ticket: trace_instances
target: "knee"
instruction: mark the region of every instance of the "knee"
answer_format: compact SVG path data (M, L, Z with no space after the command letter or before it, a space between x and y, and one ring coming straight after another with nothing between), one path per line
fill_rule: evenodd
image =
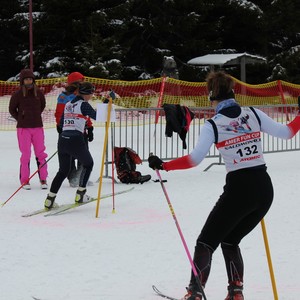
M85 169L92 170L94 165L94 161L93 161L92 157L88 157L90 158L87 158L83 160L80 161L81 164Z
M65 178L68 176L69 170L64 170L60 169L57 174L58 177L59 175L59 177L64 179Z
M217 244L212 241L206 240L208 239L203 238L203 237L200 233L200 235L197 240L196 243L196 247L203 247L204 245L208 248L211 249L212 252L214 252L217 248L219 244Z
M238 244L232 244L224 242L223 243L222 241L221 246L223 253L229 254L232 253L240 253L240 249Z
M25 151L21 153L21 155L20 160L24 162L26 162L30 161L31 155L31 153L29 152L25 152Z
M91 161L89 162L85 165L82 166L88 170L92 170L94 165L94 163L95 162Z
M48 155L44 152L42 152L36 157L40 160L38 161L42 161L46 159Z
M200 252L208 252L212 254L215 250L213 247L206 243L201 241L198 239L195 247L195 251Z

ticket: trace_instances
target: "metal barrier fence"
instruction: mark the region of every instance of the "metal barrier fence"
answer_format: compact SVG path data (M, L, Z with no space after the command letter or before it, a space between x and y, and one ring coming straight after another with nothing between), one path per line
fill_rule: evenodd
M163 109L154 108L140 109L133 108L133 109L115 109L116 121L111 124L110 133L110 140L111 146L108 145L107 149L105 165L105 176L108 177L108 167L112 162L112 155L111 151L114 146L119 147L128 147L136 151L143 161L147 161L150 153L153 153L158 156L163 160L170 160L188 154L195 146L202 126L206 119L210 118L214 113L211 108L189 108L195 113L195 117L191 123L186 138L187 149L183 149L182 141L177 133L173 133L173 137L165 137L165 131L166 123ZM266 134L262 134L263 146L263 152L268 153L300 150L300 143L299 134L289 140L284 140L270 136ZM297 105L280 105L276 106L255 106L270 116L274 121L286 124L294 118L298 111ZM216 162L211 164L221 164L221 158L216 147L212 147L206 157L209 158L216 158ZM157 124L155 124L156 114L160 115Z

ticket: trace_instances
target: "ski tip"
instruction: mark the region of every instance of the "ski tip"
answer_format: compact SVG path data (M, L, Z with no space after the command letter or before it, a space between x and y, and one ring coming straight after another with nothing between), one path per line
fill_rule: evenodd
M160 292L155 285L152 285L152 289L157 293L161 293Z

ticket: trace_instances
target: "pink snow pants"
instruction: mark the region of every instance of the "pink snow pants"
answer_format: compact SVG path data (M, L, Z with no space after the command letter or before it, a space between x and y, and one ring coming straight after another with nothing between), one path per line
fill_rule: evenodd
M17 135L19 148L21 153L20 162L20 180L21 184L29 180L30 174L30 166L31 150L31 146L33 146L38 168L44 164L44 166L38 171L40 180L46 180L48 175L48 168L46 162L47 155L45 151L46 147L45 146L45 142L44 129L41 127L37 128L17 128Z

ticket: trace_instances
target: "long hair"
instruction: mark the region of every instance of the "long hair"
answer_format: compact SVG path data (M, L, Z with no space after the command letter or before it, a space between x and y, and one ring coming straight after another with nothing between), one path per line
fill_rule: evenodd
M38 89L35 83L33 83L32 86L32 88L28 89L30 88L27 88L23 83L21 86L23 97L25 97L30 93L28 92L32 90L34 96L37 97L37 89Z
M73 82L73 83L67 86L66 86L65 90L67 95L74 94L77 92L78 92L79 86L80 86L80 82Z

